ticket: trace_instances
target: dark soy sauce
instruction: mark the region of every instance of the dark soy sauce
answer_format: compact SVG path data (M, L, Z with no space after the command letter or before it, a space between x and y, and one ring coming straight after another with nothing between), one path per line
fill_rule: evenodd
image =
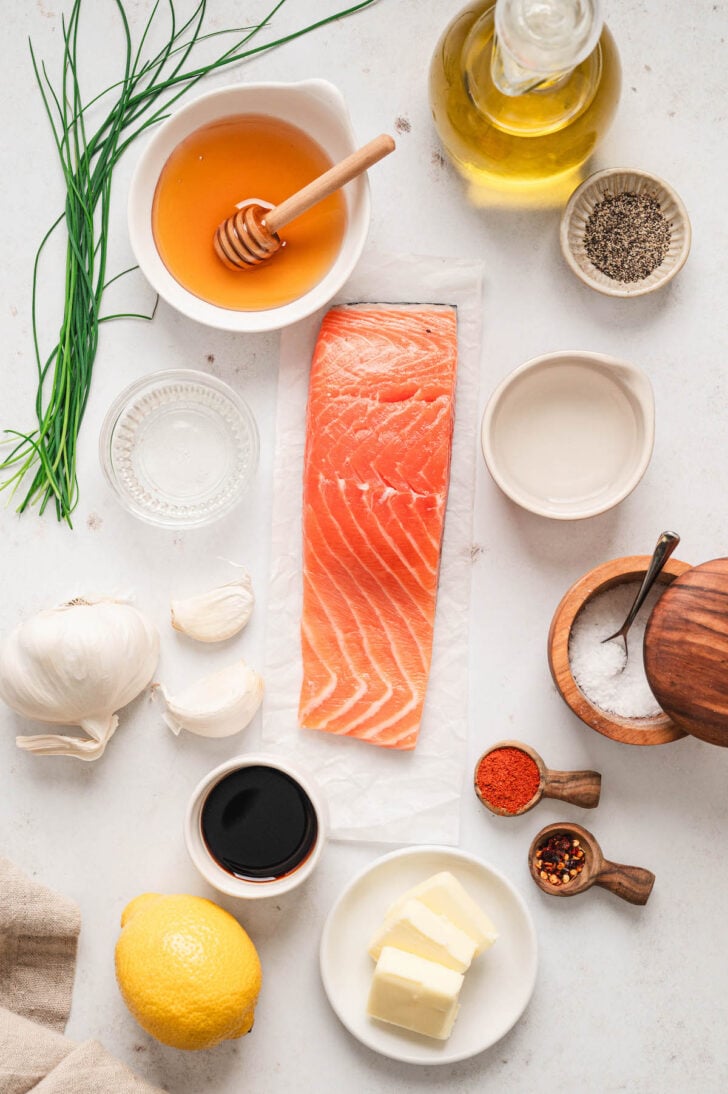
M295 870L307 857L313 848L318 834L318 822L312 802L301 786L287 774L275 768L260 765L241 768L222 778L212 789L205 799L201 814L201 828L204 841L212 857L228 872L241 879L260 882L278 879Z

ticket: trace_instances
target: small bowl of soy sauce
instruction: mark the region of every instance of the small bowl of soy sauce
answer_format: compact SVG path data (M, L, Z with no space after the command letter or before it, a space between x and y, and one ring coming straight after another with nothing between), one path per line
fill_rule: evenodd
M185 839L191 859L204 879L219 891L231 896L252 899L279 896L293 889L309 877L318 862L326 839L327 813L325 800L309 776L281 758L266 754L251 754L233 758L213 770L198 784L189 802L185 824Z

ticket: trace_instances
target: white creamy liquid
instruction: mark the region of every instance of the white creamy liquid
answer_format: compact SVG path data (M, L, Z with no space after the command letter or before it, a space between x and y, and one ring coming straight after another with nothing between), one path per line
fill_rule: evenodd
M525 371L509 388L498 407L493 424L493 446L496 459L512 486L528 498L538 502L546 500L555 508L567 513L569 509L598 504L601 497L613 493L615 485L626 480L634 469L639 443L637 420L631 399L620 383L605 370L558 362L542 369Z

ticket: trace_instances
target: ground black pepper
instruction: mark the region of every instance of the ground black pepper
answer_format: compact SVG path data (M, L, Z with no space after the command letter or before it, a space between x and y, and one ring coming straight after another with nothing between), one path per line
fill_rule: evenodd
M586 223L584 238L585 251L594 266L611 279L624 283L636 282L645 279L661 264L669 249L671 238L671 226L661 210L660 203L654 195L627 191L615 195L606 194L595 206Z

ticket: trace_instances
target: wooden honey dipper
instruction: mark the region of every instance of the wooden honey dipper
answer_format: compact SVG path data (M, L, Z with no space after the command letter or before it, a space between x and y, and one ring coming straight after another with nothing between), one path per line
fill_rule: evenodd
M222 262L230 269L238 271L251 269L268 259L284 245L278 234L279 230L363 172L395 149L395 142L391 136L382 134L354 152L277 206L266 208L254 200L243 203L236 213L225 220L216 230L214 240L215 251Z

